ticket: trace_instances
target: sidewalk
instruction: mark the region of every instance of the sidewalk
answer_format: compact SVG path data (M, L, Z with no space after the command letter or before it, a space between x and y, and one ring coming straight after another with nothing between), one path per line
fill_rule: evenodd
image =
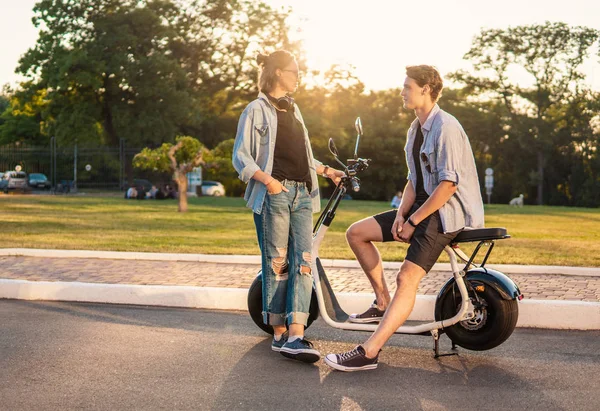
M24 285L60 283L62 296L67 284L158 286L169 286L168 290L174 292L175 286L192 287L206 291L206 295L215 294L217 290L224 290L240 299L252 282L260 268L257 258L252 256L203 256L210 262L200 262L204 258L198 255L178 255L144 254L137 257L150 259L128 259L142 253L106 253L79 251L75 252L44 250L5 250L0 250L0 278L3 284L20 284L21 293ZM563 267L564 274L539 274L544 270L537 266L534 273L521 273L525 267L519 266L515 273L507 273L519 286L526 300L574 304L578 303L584 307L591 308L593 316L600 314L600 270ZM372 299L372 291L368 281L360 268L356 268L355 261L324 260L324 265L335 293L361 296L361 304ZM417 293L429 302L449 277L448 271L439 271L446 266L442 264L437 266L424 278ZM387 263L384 268L385 276L391 292L395 292L395 279L398 263ZM0 298L22 298L9 295L0 293ZM181 259L191 261L166 261ZM554 267L551 271L555 272L560 268ZM24 299L45 299L40 297Z

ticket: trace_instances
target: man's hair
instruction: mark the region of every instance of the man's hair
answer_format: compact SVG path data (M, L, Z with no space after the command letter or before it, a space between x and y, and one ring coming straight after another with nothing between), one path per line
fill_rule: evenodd
M426 85L429 85L431 89L431 97L433 102L437 102L441 94L443 87L443 82L439 73L435 67L427 65L420 65L416 66L406 66L406 75L416 81L420 88Z
M276 70L281 69L282 70L295 60L294 54L284 50L278 50L269 55L261 54L259 53L256 60L259 66L259 74L258 87L260 91L268 93L272 91L275 86L277 81Z

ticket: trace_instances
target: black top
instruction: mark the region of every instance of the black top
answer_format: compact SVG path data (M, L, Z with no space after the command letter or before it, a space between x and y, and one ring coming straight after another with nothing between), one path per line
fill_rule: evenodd
M429 197L429 196L424 189L423 176L420 159L420 151L424 141L424 135L423 135L420 123L419 122L418 126L412 153L414 159L416 170L416 185L415 190L416 194L416 198L415 202L421 204L425 202Z
M311 178L308 163L308 157L304 134L304 128L302 124L295 116L293 109L286 111L277 110L277 130L273 168L271 176L280 181L285 179L293 181L305 182L310 192L311 189Z

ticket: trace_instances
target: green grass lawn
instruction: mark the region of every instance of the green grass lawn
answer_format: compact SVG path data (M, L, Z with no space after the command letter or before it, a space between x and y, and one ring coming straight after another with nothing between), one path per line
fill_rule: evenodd
M178 213L175 201L143 201L125 200L121 197L0 195L1 222L3 230L3 248L84 249L95 250L221 254L258 254L252 215L241 198L191 198L189 213ZM486 206L486 227L506 227L513 238L497 242L489 263L587 266L600 266L600 209L529 206L518 208L501 205ZM345 241L344 232L352 222L388 209L387 202L343 201L319 255L325 258L351 259L353 256ZM384 261L401 261L405 254L406 244L388 243L380 246ZM447 261L444 255L440 261Z

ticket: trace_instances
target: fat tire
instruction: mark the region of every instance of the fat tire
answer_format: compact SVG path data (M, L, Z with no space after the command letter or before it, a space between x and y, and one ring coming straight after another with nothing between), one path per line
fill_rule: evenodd
M254 323L261 329L267 333L273 335L273 329L271 325L264 324L262 316L262 273L259 273L252 283L249 289L247 303L249 313ZM312 322L318 318L318 304L315 291L313 288L311 299L309 316L305 329L309 327L312 323Z
M515 329L518 318L518 303L515 299L507 300L503 299L497 291L492 287L488 285L484 285L484 290L476 292L478 296L487 302L487 318L486 322L481 329L475 330L470 330L463 326L460 322L444 329L444 331L455 344L467 349L475 351L479 351L488 350L496 347L506 341ZM457 289L456 292L449 291L435 304L441 306L441 310L436 309L436 313L441 313L441 315L436 317L436 321L453 317L458 311L460 300L460 293ZM473 291L469 291L469 295L472 296Z

